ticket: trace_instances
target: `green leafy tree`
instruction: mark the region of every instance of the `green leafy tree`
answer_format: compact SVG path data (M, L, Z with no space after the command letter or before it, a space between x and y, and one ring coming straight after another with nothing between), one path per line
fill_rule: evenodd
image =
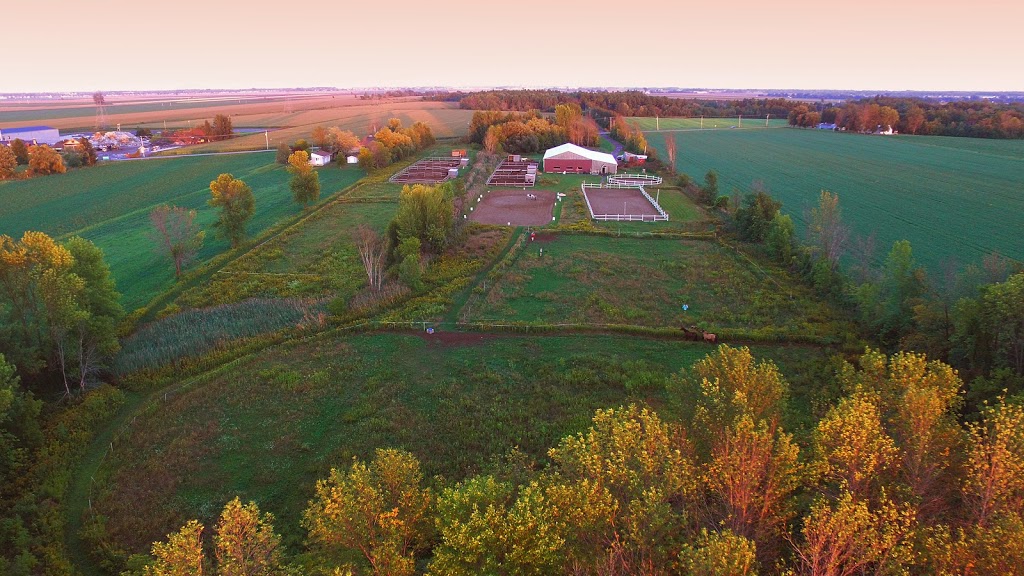
M351 550L361 552L376 575L402 576L414 573L414 552L425 544L430 520L428 514L433 498L429 489L421 488L422 478L418 460L409 453L391 449L378 449L370 465L355 462L347 473L333 468L328 479L318 481L315 496L304 513L303 525L309 532L311 543L331 549Z
M229 116L222 114L216 114L209 131L209 134L219 139L224 139L233 134L233 129L232 122Z
M450 182L435 186L420 185L404 186L400 194L398 210L394 220L397 227L399 241L412 237L418 238L424 245L428 246L435 252L439 252L446 247L454 224L454 191Z
M567 534L569 517L565 517L559 497L535 482L517 489L508 483L496 481L491 475L471 479L443 492L437 503L436 523L440 541L435 548L430 568L432 573L453 575L504 574L544 575L561 572L561 568L567 565Z
M85 166L92 166L96 164L97 160L97 153L89 140L83 137L78 139L80 153L82 156L82 161Z
M184 269L195 257L202 245L205 238L205 232L201 230L195 221L196 211L174 206L162 205L153 209L150 214L150 219L154 227L153 238L159 252L172 260L175 268L175 276L180 277Z
M925 270L917 266L913 259L910 243L904 240L895 242L883 266L882 275L877 284L867 283L858 288L856 293L860 310L865 322L876 332L883 342L894 346L913 329L914 307L923 303L927 282Z
M0 145L0 179L7 179L12 177L15 175L18 163L16 156L9 146L4 145Z
M312 147L308 141L304 139L300 139L295 141L291 148L294 151L303 151L308 153Z
M795 226L790 216L785 214L777 213L772 220L769 226L766 241L766 246L771 257L780 263L787 264L791 262L795 252L796 242Z
M220 214L214 225L222 237L227 238L231 243L232 247L236 247L245 239L247 222L253 215L255 208L255 201L251 188L240 179L236 179L230 173L224 173L210 183L211 199L209 205L216 208L220 208Z
M309 162L309 153L299 150L289 156L288 161L292 175L290 186L295 202L305 205L316 202L319 198L320 190L319 174L313 170Z
M811 210L808 232L812 245L822 260L828 264L830 270L835 270L844 251L849 235L849 229L843 222L837 194L823 190L819 198L819 205Z
M29 165L29 154L28 147L24 141L18 138L16 138L11 142L10 149L15 154L18 165Z
M282 142L283 143L279 144L276 150L275 162L279 164L288 164L289 157L292 153L291 148L287 144Z
M169 534L167 542L157 542L153 544L152 551L155 561L144 569L144 576L201 576L207 572L203 550L202 535L205 526L195 520L190 520L178 532Z
M773 199L767 191L759 187L755 193L746 196L743 207L737 211L735 217L739 230L742 239L752 242L764 242L768 235L771 223L778 213L782 203Z
M80 307L88 315L74 329L77 366L74 370L80 389L84 390L87 384L94 382L98 373L104 365L120 348L117 332L117 325L124 313L120 300L120 296L101 249L90 241L79 237L73 237L64 243L74 261L69 273L83 281L83 288L80 298Z
M217 572L219 576L270 576L281 573L281 537L274 532L273 523L273 515L268 513L261 514L259 508L253 501L244 506L237 497L226 505L215 528L216 532L214 538L217 563Z
M705 175L704 183L700 189L701 197L705 204L709 206L714 206L717 200L719 194L718 183L718 174L713 170L709 170Z
M398 247L399 275L400 280L412 289L417 290L421 288L421 264L420 259L421 243L418 237L410 237L402 240Z

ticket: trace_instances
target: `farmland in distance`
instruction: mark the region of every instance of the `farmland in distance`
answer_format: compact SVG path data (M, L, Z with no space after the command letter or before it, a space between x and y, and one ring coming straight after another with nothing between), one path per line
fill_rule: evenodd
M876 235L880 260L895 240L910 240L917 261L935 271L945 259L954 258L961 263L976 262L992 250L1019 261L1024 259L1024 245L1021 241L1024 219L1024 142L917 136L882 137L796 129L675 132L678 150L675 168L699 181L709 169L718 172L720 194L748 193L754 181L763 181L773 196L783 202L783 211L792 215L802 233L806 228L808 210L816 203L822 188L838 194L845 221L855 236ZM648 140L664 157L665 132L648 132Z

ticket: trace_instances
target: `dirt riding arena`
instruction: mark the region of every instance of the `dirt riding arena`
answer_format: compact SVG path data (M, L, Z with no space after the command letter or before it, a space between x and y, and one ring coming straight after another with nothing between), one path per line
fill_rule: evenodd
M484 193L482 200L468 216L471 221L487 224L522 226L539 226L551 223L553 207L556 200L556 193L551 191L527 190L495 190Z
M599 220L644 221L664 220L668 218L654 206L643 194L639 188L612 188L588 187L583 190L593 218Z
M435 184L443 182L456 177L459 168L464 166L463 160L458 157L435 157L422 159L399 172L390 178L390 182L397 183L412 183ZM456 173L451 173L454 168Z

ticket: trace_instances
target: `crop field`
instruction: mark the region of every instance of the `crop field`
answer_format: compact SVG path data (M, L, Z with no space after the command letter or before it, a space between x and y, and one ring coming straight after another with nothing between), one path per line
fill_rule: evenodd
M282 143L291 143L300 138L309 138L315 126L335 126L352 131L358 135L368 134L375 128L379 129L392 117L398 118L407 126L418 121L427 122L436 138L462 137L467 133L472 111L454 108L449 104L433 102L399 102L385 104L352 106L285 113L245 114L232 117L233 125L237 128L267 128L271 131L267 137L262 132L240 136L229 140L204 144L168 151L164 154L199 153L259 149L266 146L268 136L271 149ZM150 128L158 128L157 124L152 124Z
M509 322L594 325L621 324L667 327L697 324L713 331L725 329L740 334L761 330L790 335L825 336L837 333L837 318L830 308L808 290L788 280L782 272L760 268L714 241L622 238L563 234L537 238L489 291L470 306L470 319L477 322Z
M422 462L424 477L447 484L481 471L498 469L515 446L530 460L544 463L547 450L563 436L586 429L595 409L639 400L666 412L664 380L713 350L704 344L610 336L529 337L462 334L423 336L382 333L347 337L329 335L263 350L224 374L206 378L171 393L138 412L103 463L90 496L96 512L103 515L113 543L131 552L141 552L190 517L209 523L225 503L236 495L274 514L287 546L296 547L304 536L298 522L317 480L326 476L331 467L349 467L353 457L368 459L378 447L399 447L413 452ZM754 348L755 355L778 358L783 368L817 354L802 348Z
M211 228L217 212L206 204L209 197L209 183L221 173L228 172L248 183L254 191L257 209L248 227L249 235L256 235L283 218L301 213L303 208L293 202L288 187L289 175L283 167L273 163L272 155L258 153L213 157L195 157L110 163L57 175L0 184L0 233L18 237L26 230L36 230L57 236L79 235L91 240L103 249L123 298L122 303L128 311L143 305L174 282L172 264L156 253L150 235L149 211L155 206L166 203L198 210L197 221L207 232L207 239L197 258L204 261L227 249L229 243L215 237ZM320 170L322 201L358 180L364 174L356 168L337 169L331 167Z
M675 131L727 129L753 129L776 128L788 126L788 120L784 118L768 119L767 124L764 118L745 118L741 119L737 117L715 118L707 117L702 120L698 118L683 118L671 117L665 118L631 117L627 120L644 131Z
M134 127L147 122L162 125L165 120L170 127L176 122L180 125L187 125L188 121L211 119L216 114L220 113L232 116L250 114L282 113L306 110L352 106L368 106L372 105L351 95L313 95L306 97L272 97L268 100L239 98L231 100L211 99L188 101L160 99L153 101L137 101L120 102L114 99L105 108L106 128L111 129L118 124ZM0 126L12 126L28 124L45 124L64 130L94 128L97 109L90 101L80 101L74 104L32 105L20 107L7 105L0 109Z
M912 136L882 137L809 130L781 129L758 131L690 132L677 136L677 169L700 181L710 168L718 172L720 194L730 194L736 189L748 192L753 181L762 180L775 198L783 201L783 211L792 215L803 233L809 209L816 204L822 188L838 194L845 221L857 237L875 234L880 261L895 240L910 240L917 262L937 271L942 261L953 257L962 264L977 261L992 250L1024 262L1024 242L1020 241L1024 223L1024 141ZM647 140L664 153L664 135L650 132Z

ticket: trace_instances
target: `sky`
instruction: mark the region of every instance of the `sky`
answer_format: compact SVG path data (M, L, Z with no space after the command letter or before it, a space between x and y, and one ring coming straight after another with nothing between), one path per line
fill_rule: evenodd
M290 2L258 0L0 0L4 46L25 49L15 58L8 52L0 69L0 92L149 90L186 88L383 87L416 86L484 87L491 86L755 88L905 90L1024 91L1020 22L1024 20L1024 0L863 0L847 3L799 0L672 1L490 0L437 1L389 0L339 0Z

